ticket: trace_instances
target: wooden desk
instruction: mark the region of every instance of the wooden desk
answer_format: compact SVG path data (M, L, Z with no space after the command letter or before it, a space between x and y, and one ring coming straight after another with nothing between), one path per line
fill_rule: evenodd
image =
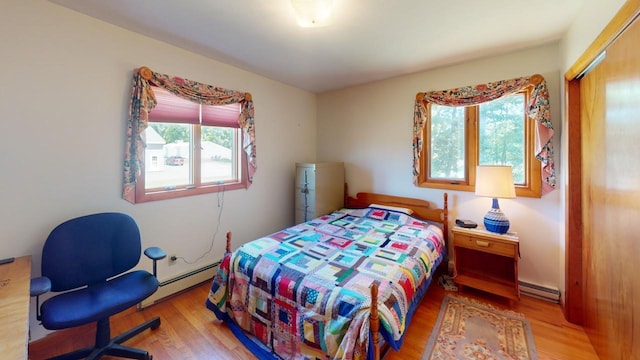
M30 292L31 260L31 256L17 257L13 263L0 265L0 357L3 359L27 359L29 323Z

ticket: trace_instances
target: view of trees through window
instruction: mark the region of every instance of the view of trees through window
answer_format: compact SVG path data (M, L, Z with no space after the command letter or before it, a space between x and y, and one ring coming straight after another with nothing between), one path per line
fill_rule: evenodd
M175 124L165 123L148 123L167 143L173 143L181 141L185 142L189 142L190 136L189 131L190 131L188 126L175 126ZM201 135L203 141L209 141L220 145L226 148L231 149L233 145L233 132L228 128L208 126L202 126L201 129L202 134Z
M511 165L513 170L514 182L519 185L525 183L525 124L525 96L522 92L476 106L464 107L453 107L431 104L429 178L447 180L465 180L467 166L486 165ZM465 148L471 143L477 142L478 164L467 164L468 158L468 151L474 150ZM477 136L477 140L473 142L468 141L468 136ZM467 126L467 117L471 120Z
M431 105L431 159L430 178L441 179L454 179L459 180L465 178L466 161L465 144L466 133L465 122L465 107L454 107L435 105Z

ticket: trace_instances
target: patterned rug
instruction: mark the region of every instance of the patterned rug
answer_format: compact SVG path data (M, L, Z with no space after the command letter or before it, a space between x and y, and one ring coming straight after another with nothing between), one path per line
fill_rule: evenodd
M512 311L500 311L490 305L459 296L446 295L443 301L439 315L421 360L448 360L452 359L495 360L511 359L526 360L533 360L537 358L533 336L528 322L523 315Z

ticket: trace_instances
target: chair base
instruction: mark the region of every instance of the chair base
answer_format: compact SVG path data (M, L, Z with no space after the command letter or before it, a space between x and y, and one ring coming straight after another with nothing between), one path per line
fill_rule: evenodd
M160 326L160 318L156 317L127 331L107 341L100 339L109 334L109 320L106 318L106 326L104 321L99 321L96 337L96 345L61 355L50 358L47 360L71 360L80 359L95 360L99 359L103 356L108 355L132 359L147 360L152 360L153 357L146 351L121 345L121 344L149 328L155 330Z

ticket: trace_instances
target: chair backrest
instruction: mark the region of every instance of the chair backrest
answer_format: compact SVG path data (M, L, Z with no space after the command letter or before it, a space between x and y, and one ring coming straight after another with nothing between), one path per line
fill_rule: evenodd
M57 226L49 235L43 248L42 257L42 275L51 279L52 291L64 291L88 285L104 282L109 278L127 271L138 264L141 254L141 245L139 229L134 220L128 215L120 213L99 213L69 220Z

